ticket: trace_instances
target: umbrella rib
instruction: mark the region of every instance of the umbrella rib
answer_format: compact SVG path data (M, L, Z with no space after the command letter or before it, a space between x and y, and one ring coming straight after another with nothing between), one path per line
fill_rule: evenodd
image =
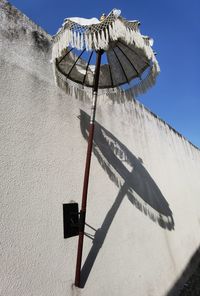
M113 79L111 70L111 66L109 65L108 64L110 74L111 84L112 88L114 88Z
M127 45L119 40L117 41L120 43L130 50L136 54L134 55L136 55L141 59L142 58L142 59L146 64L150 66L150 63L143 58L138 54L135 50L131 48Z
M75 66L80 58L85 51L87 49L85 48L80 54L76 60L75 61L73 65L70 70L66 76L68 78L72 71Z
M75 48L71 48L61 59L58 63L58 66L62 61L62 60Z
M82 81L83 85L85 84L85 80L86 78L89 65L94 51L92 51L89 58L86 68L86 72L84 76L83 83Z
M136 72L139 78L140 77L142 76L140 74L132 62L129 58L124 52L118 45L116 45L118 49L119 49L129 62L132 66Z
M129 81L125 71L120 60L115 51L113 47L112 49L119 63L125 77L128 84L129 84Z

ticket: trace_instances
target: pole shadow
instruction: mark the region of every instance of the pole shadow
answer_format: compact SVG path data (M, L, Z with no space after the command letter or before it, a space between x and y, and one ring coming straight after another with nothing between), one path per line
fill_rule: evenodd
M93 244L85 261L81 271L81 287L84 287L100 250L104 242L110 227L119 208L125 196L127 196L129 200L136 208L161 227L170 231L174 229L174 222L173 215L168 203L153 179L145 168L142 163L142 159L137 157L111 133L95 121L95 131L93 145L93 152L102 167L109 177L116 185L119 189L118 194L112 206L108 212L100 228L96 230L94 236L89 235L88 237L93 240ZM80 110L80 126L83 137L87 140L88 136L88 130L90 118L84 111Z

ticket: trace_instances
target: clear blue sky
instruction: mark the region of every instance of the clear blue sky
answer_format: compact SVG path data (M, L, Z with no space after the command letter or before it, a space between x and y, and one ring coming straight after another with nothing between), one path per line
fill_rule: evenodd
M154 38L154 49L157 53L157 58L161 68L161 72L156 85L147 94L143 95L138 98L143 104L172 126L196 146L200 147L200 42L200 0L150 0L152 1L144 0L137 1L131 0L106 0L97 1L87 0L83 1L63 0L50 1L44 0L11 0L10 2L23 12L30 18L44 29L51 34L55 34L62 23L64 18L68 17L77 16L89 18L94 17L99 17L103 12L107 13L113 8L118 8L122 10L122 15L128 19L138 19L141 23L141 32Z

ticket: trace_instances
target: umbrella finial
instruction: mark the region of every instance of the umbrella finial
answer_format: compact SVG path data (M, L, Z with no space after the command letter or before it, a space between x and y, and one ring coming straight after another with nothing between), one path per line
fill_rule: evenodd
M106 15L107 14L103 13L100 18L99 20L102 21L104 21L106 17Z

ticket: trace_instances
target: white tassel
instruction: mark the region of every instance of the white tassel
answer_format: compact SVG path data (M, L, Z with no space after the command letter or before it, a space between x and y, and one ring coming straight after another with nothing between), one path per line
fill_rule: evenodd
M86 48L87 51L89 51L89 44L88 35L84 33L84 44Z
M113 39L116 40L118 39L118 33L118 29L116 25L116 22L114 22L113 25ZM119 37L120 35L119 33ZM120 29L121 29L121 28L120 27ZM119 32L120 33L120 30Z
M71 45L72 47L76 47L76 42L75 44L76 40L76 32L72 32L72 36Z
M99 44L99 48L105 48L105 39L104 34L102 29L101 33L100 31L98 37L99 35L98 39L99 38L98 42Z
M98 34L98 40L99 48L104 48L105 49L107 45L107 43L105 37L103 29L100 34L100 31Z
M108 46L109 40L109 35L108 28L105 28L104 33L105 31L105 35L106 43Z
M98 49L101 48L102 44L102 42L100 41L102 41L100 33L100 31L98 31L97 34L97 43Z
M114 32L112 24L111 24L108 26L109 30L109 35L111 40L113 40Z
M94 31L93 36L93 41L94 47L97 51L99 49L98 46L98 42L96 37L96 33Z
M80 34L80 49L82 50L84 47L84 38L83 34L84 33Z
M80 34L78 31L77 35L76 46L77 49L81 49L80 40Z
M129 90L127 90L127 92L131 91L134 95L135 96L137 96L143 93L144 93L151 87L156 84L156 78L159 73L160 70L156 63L154 64L153 64L151 68L149 73L145 79L140 82L140 84L134 86Z
M103 31L102 29L102 35L103 35L102 39L104 43L104 48L107 49L108 47L109 41L106 35L107 34L106 29L106 27Z
M78 50L79 48L79 32L74 32L74 36L75 42L74 40L75 44L75 46Z
M73 42L73 32L69 29L67 30L66 31L66 47L72 44Z
M88 48L91 49L92 49L93 44L92 35L93 34L89 33L88 38Z
M133 30L132 33L133 35L133 39L136 47L140 48L144 47L144 42L142 37L140 33Z

